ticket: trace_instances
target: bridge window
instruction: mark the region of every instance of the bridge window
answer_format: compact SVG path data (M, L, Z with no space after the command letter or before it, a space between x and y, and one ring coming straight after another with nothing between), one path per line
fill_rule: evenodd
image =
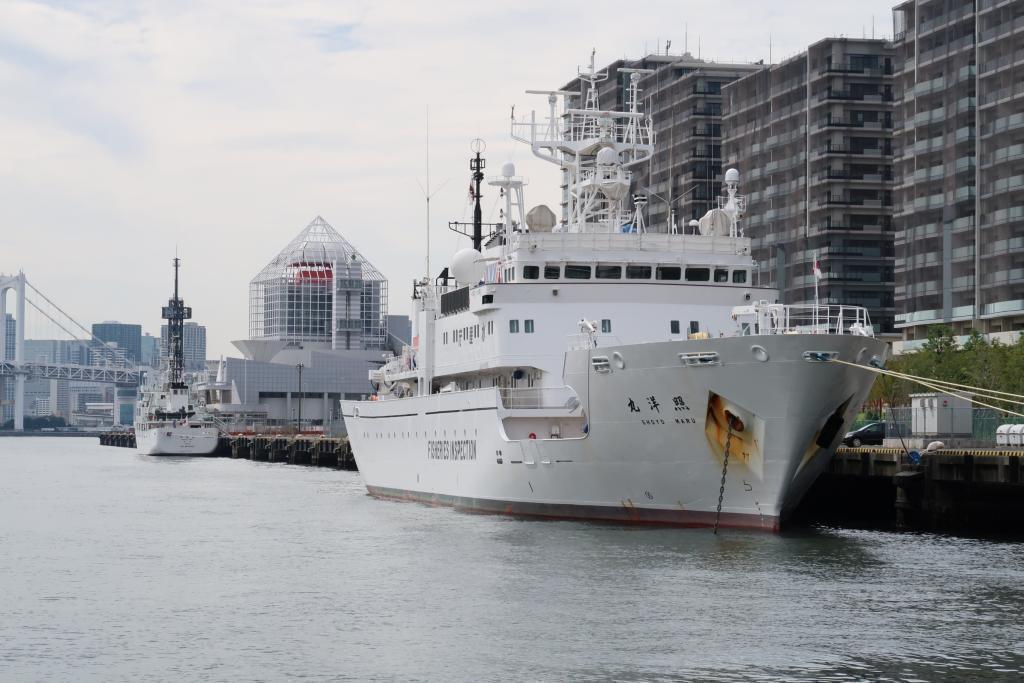
M710 277L710 269L705 267L686 267L685 279L688 281L709 281Z
M610 319L601 319L601 329L602 333L611 333L612 330L611 321Z
M681 274L681 268L678 266L658 266L656 270L656 279L661 280L680 280Z
M565 277L568 279L590 279L591 275L591 268L589 265L573 264L567 264L565 267Z
M670 320L670 333L676 335L680 334L680 321L676 320Z
M727 283L729 280L729 274L728 269L722 268L716 268L714 272L714 282L719 283Z
M642 279L649 280L651 277L652 270L651 266L643 265L627 265L626 270L626 279Z
M597 265L595 271L596 278L601 279L621 279L622 268L618 265Z
M747 282L747 270L734 270L732 273L732 283L742 284Z
M523 278L530 280L535 280L539 279L539 273L540 271L539 266L532 265L528 265L523 267Z
M530 334L534 332L534 321L531 319L525 319L524 322L524 333Z
M519 321L514 319L509 321L509 329L510 333L519 333Z
M548 264L544 268L544 279L554 279L556 280L560 278L560 265Z

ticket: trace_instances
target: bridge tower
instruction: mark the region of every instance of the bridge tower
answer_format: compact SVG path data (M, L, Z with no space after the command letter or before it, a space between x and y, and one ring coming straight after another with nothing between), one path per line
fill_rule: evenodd
M24 428L24 409L26 372L22 367L25 361L25 299L26 279L23 270L12 276L0 274L0 360L13 360L15 365L14 418L14 429L21 432ZM15 294L15 315L16 319L14 359L5 358L7 342L6 333L7 293L11 289Z

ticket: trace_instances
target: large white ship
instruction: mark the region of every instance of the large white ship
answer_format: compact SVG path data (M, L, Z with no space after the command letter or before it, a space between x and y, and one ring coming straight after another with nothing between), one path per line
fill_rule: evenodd
M757 286L749 241L741 230L745 201L738 191L739 173L727 170L724 198L693 228L654 234L643 225L643 197L626 208L631 166L649 161L653 148L651 121L639 111L638 73L631 73L624 111L601 110L596 96L600 74L590 62L583 109L567 107L564 92L548 92L547 120L512 120L513 138L530 144L535 155L560 166L567 191L564 218L557 226L551 211L541 207L524 215L523 184L510 163L489 184L502 189L505 221L486 237L476 211L473 248L457 252L443 277L414 284L412 345L370 375L379 392L372 401L342 401L343 412L358 467L370 494L450 505L467 510L555 517L777 530L825 466L870 389L873 374L828 360L881 365L887 346L875 338L865 309L847 306L792 306L777 304L777 291ZM483 165L478 147L473 167L478 208Z
M211 455L219 444L220 430L212 416L207 413L184 380L182 325L185 320L191 317L191 308L186 306L179 296L178 283L179 258L174 258L175 278L173 296L162 310L162 317L168 321L168 347L166 367L156 383L144 387L136 409L134 424L136 447L140 453L147 455Z

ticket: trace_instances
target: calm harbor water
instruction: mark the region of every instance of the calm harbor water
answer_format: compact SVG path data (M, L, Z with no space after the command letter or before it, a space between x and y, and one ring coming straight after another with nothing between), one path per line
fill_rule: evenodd
M867 531L814 529L778 536L729 531L716 538L707 530L643 529L569 522L528 521L369 499L356 473L224 459L146 458L129 450L99 447L94 439L4 438L0 440L0 680L435 680L439 681L576 680L1019 680L1024 674L1024 543Z

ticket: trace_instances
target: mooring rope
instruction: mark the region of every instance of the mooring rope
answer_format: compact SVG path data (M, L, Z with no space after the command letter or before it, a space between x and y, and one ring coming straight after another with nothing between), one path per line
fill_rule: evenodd
M938 380L929 380L920 377L837 359L832 359L830 362L851 366L883 375L905 379L932 389L941 393L950 393L950 387L957 387L971 390L982 395L991 400L1001 401L1017 405L1024 405L1024 400L1015 400L989 395L989 390L980 389L975 387ZM971 397L962 396L971 403L1019 417L1024 418L1024 413L1017 412L1001 407L989 404ZM1012 396L1019 398L1024 398L1016 394L991 390L991 393Z

